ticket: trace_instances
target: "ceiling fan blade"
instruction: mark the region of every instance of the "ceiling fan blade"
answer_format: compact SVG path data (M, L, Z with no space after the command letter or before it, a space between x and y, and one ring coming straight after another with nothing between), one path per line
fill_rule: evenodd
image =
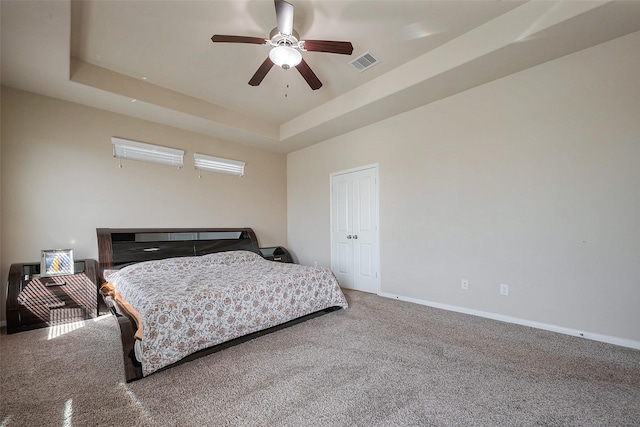
M260 84L274 64L268 56L250 80L249 85L253 86L257 86Z
M278 31L283 34L292 35L293 29L294 9L293 5L283 0L274 0L275 4L277 23Z
M311 69L306 62L302 59L300 63L296 67L297 69L305 80L314 91L322 87L322 84L316 75Z
M215 35L210 39L214 42L242 43L258 44L263 45L261 44L266 44L266 40L264 38L244 36L224 35Z
M353 47L350 42L338 41L316 40L304 40L304 49L308 51L322 52L342 54L351 55L353 51Z

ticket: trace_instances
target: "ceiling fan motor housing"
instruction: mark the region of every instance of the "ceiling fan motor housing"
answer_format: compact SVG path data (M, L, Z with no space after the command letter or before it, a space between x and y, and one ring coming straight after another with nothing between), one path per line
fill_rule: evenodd
M286 46L297 49L304 50L304 42L299 41L298 37L296 32L294 30L294 34L290 35L279 33L276 28L271 32L270 36L270 40L267 41L267 45L268 44L275 47L280 46Z

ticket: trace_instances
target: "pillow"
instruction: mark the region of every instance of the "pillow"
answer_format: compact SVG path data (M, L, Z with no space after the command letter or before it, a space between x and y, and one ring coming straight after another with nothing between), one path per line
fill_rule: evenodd
M203 262L208 262L214 264L223 264L228 265L265 259L260 255L254 252L245 250L236 250L234 251L226 251L214 253L209 254L201 256Z

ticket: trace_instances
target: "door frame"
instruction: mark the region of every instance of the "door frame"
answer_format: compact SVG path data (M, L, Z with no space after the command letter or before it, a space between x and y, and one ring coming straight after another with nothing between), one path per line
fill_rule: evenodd
M330 201L329 205L330 227L329 231L330 237L330 252L331 268L333 271L334 248L333 227L335 219L333 216L333 202L332 186L334 177L341 175L373 169L375 176L375 195L376 199L375 210L376 219L375 224L376 228L375 245L375 253L374 258L376 266L376 285L375 294L377 295L381 293L380 279L381 275L380 254L380 218L379 214L380 200L379 165L379 163L372 163L374 164L365 165L340 171L330 173L329 186Z

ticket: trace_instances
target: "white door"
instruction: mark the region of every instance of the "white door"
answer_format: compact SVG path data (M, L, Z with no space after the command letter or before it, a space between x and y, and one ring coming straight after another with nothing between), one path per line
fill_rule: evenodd
M360 169L336 173L331 175L331 250L332 270L343 287L374 293L379 293L378 205L377 165Z

